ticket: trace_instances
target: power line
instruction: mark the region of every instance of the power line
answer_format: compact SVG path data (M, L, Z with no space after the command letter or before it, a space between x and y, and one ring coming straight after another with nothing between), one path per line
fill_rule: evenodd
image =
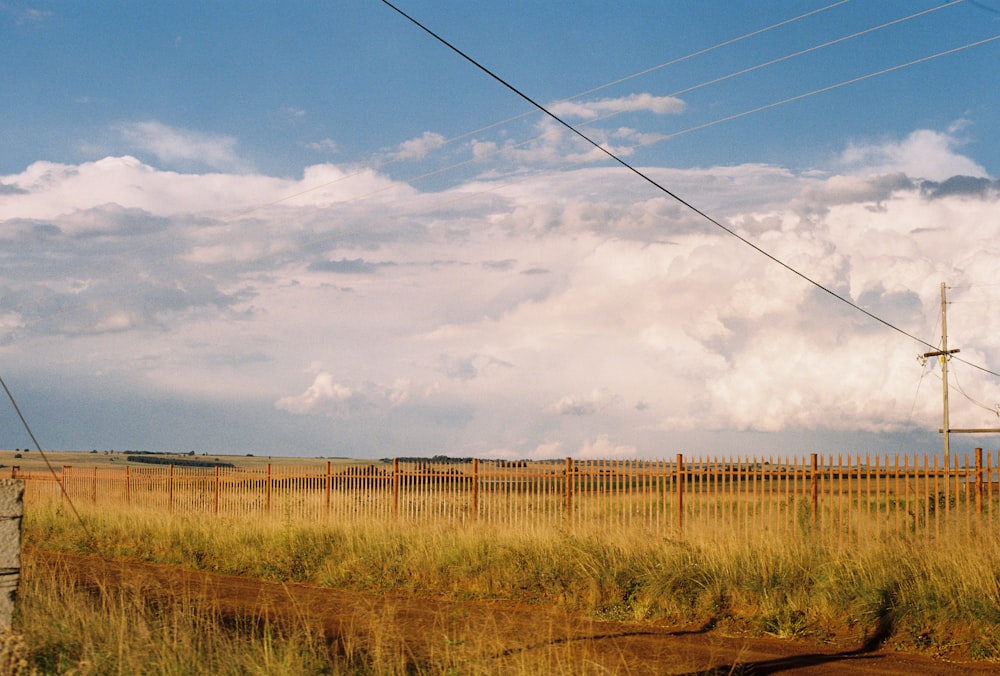
M873 73L871 73L840 82L815 90L769 103L761 106L695 125L664 135L654 135L650 140L634 145L635 148L645 147L686 134L747 116L822 93L918 63L939 57L957 50L949 50L915 60ZM667 95L674 96L730 79L800 55L892 25L896 24L933 11L956 4L966 0L952 0L951 2L938 8L923 11L886 23L764 63L740 70L725 76L701 83ZM338 178L305 188L272 201L251 206L219 220L223 222L230 222L271 206L275 206L295 198L360 175L366 172L393 164L397 161L390 161L340 176ZM543 134L514 145L496 149L492 152L445 166L437 169L401 179L409 183L415 183L504 152L514 148L522 147L544 136ZM694 53L667 63L673 63L740 40L815 13L813 12L786 21ZM342 201L343 204L357 202L397 187L393 184ZM486 126L474 131L443 141L442 146L480 131L494 127L530 114L526 113L520 116ZM622 110L582 122L577 128L594 124L622 114ZM141 252L143 247L131 248L132 253ZM591 93L611 84L589 90ZM964 49L979 43L974 43L957 49ZM323 238L317 238L309 241L320 242ZM847 1L843 1L829 6L825 9ZM565 99L557 103L572 99Z
M715 44L583 91L549 104L553 106L572 101L670 66L675 65L813 16L850 2L850 0L839 0L831 4ZM896 19L817 45L672 92L664 96L677 96L710 86L880 30L959 4L968 0L951 0L943 4ZM230 219L241 217L270 206L274 206L358 175L372 167L367 167L362 170L310 187L264 204L252 206L236 213ZM441 143L441 147L524 118L538 111L530 110L446 139ZM788 99L761 108L711 122L668 135L661 140L704 128L789 102L797 99ZM465 161L436 171L407 179L412 182L438 174L469 163ZM583 124L588 125L619 115L621 110L605 116L589 120ZM398 159L374 164L374 168L380 169L396 164ZM838 87L852 82L844 82L833 86ZM804 98L812 93L799 97Z
M670 97L691 92L701 88L715 84L786 61L878 31L958 4L967 0L951 0L950 2L893 20L792 53L749 67L731 73L669 94Z
M771 25L716 44L629 75L573 96L565 101L572 100L630 80L711 52L723 47L733 45L746 39L760 35L777 28L785 26L845 4L851 0L840 0L831 4ZM953 0L952 4L965 0Z
M5 381L0 376L0 385L6 394L21 422L23 426L46 465L47 469L59 486L62 495L69 505L78 522L79 522L88 539L92 544L97 542L84 521L77 510L71 498L67 492L61 478L55 471L42 447L38 442L27 421Z
M850 2L850 0L838 0L831 4L738 36L611 81L556 101L552 105L569 102L662 69L709 53L813 16ZM697 89L813 51L898 23L923 15L966 0L952 0L944 5L917 13L876 27L763 64L707 82L702 83L668 96L672 96ZM274 206L358 175L371 168L366 165L365 169L305 189L270 202L249 207L232 215L230 219L237 218L270 206ZM529 110L522 113L446 139L440 145L445 146L474 135L524 118L538 111ZM392 160L373 164L380 169L394 164L400 160ZM592 123L620 114L614 113L588 122ZM438 173L466 163L464 162L432 173ZM425 174L408 180L418 180L429 175Z
M649 145L695 131L699 131L722 123L731 121L783 105L801 100L896 71L974 47L1000 40L1000 34L991 37L915 59L877 71L845 80L800 94L789 97L690 127L683 130L662 136L644 145Z
M830 85L663 135L659 135L644 143L636 144L637 148L647 146L797 101L937 58L1000 38L991 38L909 61L878 71L835 83ZM900 18L830 41L670 93L665 96L675 96L715 84L894 25L967 1L963 0L952 0L945 4ZM850 0L841 0L827 6L717 44L555 102L551 106L570 101L642 75L786 25L845 3ZM232 220L318 190L359 175L373 167L367 167L362 170L304 189L270 202L250 207L224 219ZM460 167L503 153L511 148L505 147L483 155L403 179L412 183L443 174ZM525 117L536 111L530 111L442 141L442 146ZM608 152L594 141L588 138L541 106L532 102L537 108L553 118L603 152ZM389 190L396 186L386 186L355 197L344 202L355 202ZM588 126L620 115L623 111L617 111L587 121L578 126ZM544 135L539 135L511 147L521 148ZM397 160L374 165L377 169L395 164ZM729 230L716 222L722 229Z
M594 140L566 121L438 34L387 0L381 0L384 4L497 82L618 164L697 215L820 290L879 323L933 350L935 346L863 308L852 301L842 296L771 254L684 199ZM847 84L888 72L962 49L1000 39L999 35L963 47L946 51L932 57L926 57L867 76L850 80L840 85ZM835 88L831 86L818 89L811 93L787 99L781 102L743 113L747 114Z
M975 399L965 391L960 382L958 377L957 370L953 370L951 373L955 376L956 386L951 389L956 389L966 399L971 403L985 410L1000 416L1000 407L996 406L991 407Z
M663 96L675 97L743 75L871 33L967 1L963 0L951 0L951 2L887 22L774 59L678 90L669 93ZM737 119L842 87L952 53L948 50L879 71L836 83L828 86L710 121L668 134L657 136L652 140L634 147L644 147L685 134ZM550 104L552 107L652 71L732 43L813 14L813 12L789 20L694 53L588 91ZM623 111L617 111L582 122L578 127L589 126L622 114ZM431 176L468 163L474 160L467 160L436 171ZM481 129L488 129L526 116L531 113L526 113ZM485 155L487 159L506 150L501 148ZM543 136L540 135L514 146L515 149ZM965 49L980 43L974 43L957 49ZM823 11L840 3L816 11ZM425 175L410 180L418 180Z
M851 301L839 295L767 252L653 180L547 109L529 98L521 92L386 1L392 8L527 101L536 109L550 117L598 150L719 228L811 284L878 322L928 347L933 346L868 311ZM799 100L978 45L1000 38L995 36L990 38L847 80L694 126L666 135L657 136L635 147L642 147ZM940 6L913 14L767 62L695 86L681 92L705 86L819 49L965 1L953 0ZM841 0L825 7L692 53L661 65L588 91L570 98L576 98L651 71L716 49L843 4L850 0ZM268 203L252 207L228 217L227 221L288 200L349 178L363 172L355 172ZM408 181L419 181L467 164L475 160L465 161L412 177ZM395 186L391 186L371 191L344 201L348 203L365 199ZM993 375L1000 376L988 369L955 357L959 361ZM603 117L588 121L581 126L609 118L620 113L616 112ZM448 143L475 133L470 132L445 142ZM323 237L307 240L311 242L321 242ZM480 129L487 129L504 122L500 122Z

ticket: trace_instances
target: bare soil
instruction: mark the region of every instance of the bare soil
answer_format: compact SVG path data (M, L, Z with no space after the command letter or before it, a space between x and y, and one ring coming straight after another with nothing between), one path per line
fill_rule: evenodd
M509 673L526 664L553 666L553 670L577 674L862 674L920 674L999 673L998 665L950 661L892 650L882 636L872 636L858 645L835 640L821 644L795 640L733 636L709 627L674 627L648 623L597 620L548 607L505 602L471 600L461 601L379 595L296 584L279 584L158 565L30 549L24 553L39 564L59 567L65 575L86 586L131 589L153 600L183 599L214 609L222 620L283 623L290 627L313 627L324 635L331 651L374 650L391 644L417 672L439 663L447 652L473 658L488 673Z

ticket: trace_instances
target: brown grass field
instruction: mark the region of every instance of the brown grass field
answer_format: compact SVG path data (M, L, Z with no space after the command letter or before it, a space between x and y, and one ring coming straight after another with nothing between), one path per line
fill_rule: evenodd
M1000 661L1000 532L968 512L973 503L964 497L934 519L939 528L920 527L915 515L909 524L892 497L883 510L857 509L844 519L838 507L852 503L850 481L840 479L825 488L826 511L815 519L796 509L782 528L757 527L747 518L768 491L737 491L685 505L704 518L687 521L683 532L624 517L641 513L627 493L601 495L595 513L571 522L533 520L526 509L517 521L425 518L418 513L347 519L333 513L319 519L286 509L231 515L157 509L98 499L89 486L72 510L64 500L29 495L25 505L23 578L15 630L0 650L0 665L23 665L22 673L106 673L427 674L916 673L995 672ZM51 463L86 469L119 467L125 459L108 453L49 454ZM33 473L38 453L0 458ZM228 458L262 468L268 458ZM613 519L591 518L611 509ZM429 493L437 501L450 492ZM758 515L773 520L770 508ZM718 508L731 501L734 512Z
M125 466L128 456L125 452L100 450L95 452L87 451L45 451L44 456L36 450L32 451L6 449L0 451L0 475L8 474L11 466L18 466L22 472L39 473L48 471L44 457L57 472L64 466L70 466L76 468L116 468ZM202 455L190 455L186 453L167 454L156 454L157 458L184 460L192 459L212 461L216 459L245 468L261 468L270 463L278 463L289 466L315 466L320 459L295 457L259 455L228 455L224 454ZM342 458L322 458L337 464L359 464L367 461Z

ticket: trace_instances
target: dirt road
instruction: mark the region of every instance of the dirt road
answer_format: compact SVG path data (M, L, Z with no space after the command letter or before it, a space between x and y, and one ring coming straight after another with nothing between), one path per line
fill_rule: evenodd
M127 586L149 597L176 598L180 595L215 608L222 618L289 621L320 626L332 650L373 649L391 645L415 665L441 662L442 651L463 651L466 659L471 655L491 673L516 671L518 665L551 662L553 666L572 673L631 674L922 674L997 673L996 665L948 663L919 655L892 652L872 640L870 645L815 644L789 640L732 637L700 627L669 627L646 623L599 621L548 608L506 602L456 601L375 595L296 584L279 584L193 571L170 566L114 561L34 550L26 554L47 565L56 565L85 585Z

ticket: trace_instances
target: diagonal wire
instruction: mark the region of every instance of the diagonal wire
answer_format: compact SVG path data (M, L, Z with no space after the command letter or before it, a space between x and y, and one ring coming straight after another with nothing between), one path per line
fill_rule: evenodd
M700 83L672 93L668 96L676 96L687 93L743 75L829 47L932 13L966 1L967 0L951 0L950 2L899 18L844 36L789 54L739 70L706 82Z
M951 372L955 379L955 389L967 400L971 403L979 407L996 415L1000 416L1000 407L997 406L991 407L975 399L966 392L962 386L958 376L957 370Z
M715 44L611 81L556 101L552 105L569 102L662 69L740 42L821 13L850 2L850 0L838 0L828 5ZM695 90L813 51L923 15L968 0L952 0L946 4L899 19L784 57L718 78L710 82L698 84L669 96ZM228 220L232 220L293 199L355 176L371 168L381 169L400 161L394 159L384 162L374 162L372 166L304 189L263 204L250 206L233 214ZM510 123L529 116L538 111L529 109L525 112L452 137L443 142L443 146Z
M934 346L902 330L834 292L783 262L656 182L580 131L506 82L388 2L385 3L495 79L595 148L729 234L773 261L827 293L873 319L928 347ZM998 39L1000 35L914 60L760 106L664 135L658 135L636 147L642 147L736 119L845 86ZM783 57L774 61L763 63L685 90L695 89L719 80L724 80L811 51L917 17L968 0L952 0L943 5L898 19ZM348 174L337 179L305 189L271 202L251 207L226 219L227 221L288 200L350 177L354 174ZM798 20L817 12L811 12L693 53L675 60L683 60L694 56ZM413 177L411 181L424 179L472 162L468 160ZM1000 374L956 356L954 359L999 378ZM351 202L371 196L390 188L380 188L346 201ZM575 98L614 84L609 83L570 98ZM581 127L617 114L613 113L596 120L587 120ZM843 0L816 11L832 8L849 0ZM669 62L644 72L674 63ZM626 80L635 76L630 76L618 81ZM451 138L446 144L456 140Z
M845 4L851 0L839 0L831 4L712 45L564 98L549 104L553 106L572 101L665 68L740 42ZM946 3L899 18L789 54L666 94L665 96L678 96L716 84L841 43L959 4L969 0L951 0ZM227 220L231 220L296 198L360 174L360 171L312 186L263 204L251 206L234 214ZM505 125L533 114L536 110L528 111L452 137L443 142L442 146L450 144L488 130ZM399 161L395 159L374 164L374 168L381 169ZM619 111L600 118L588 120L587 125L618 115ZM703 128L697 127L663 137L659 140ZM736 118L727 118L705 125L709 126ZM444 172L454 167L447 167L432 173ZM790 101L784 101L768 106L772 107ZM740 117L751 113L745 112L735 116ZM427 177L423 175L413 180Z
M497 82L618 164L697 215L818 289L886 327L930 348L935 346L863 308L851 300L840 295L760 247L681 197L597 142L532 98L419 21L387 0L381 0L384 4ZM1000 39L999 35L963 47L945 51L942 55L995 40ZM878 72L882 74L898 69L904 66L898 66ZM781 103L794 101L807 95L788 98ZM816 89L814 93L819 93L836 87ZM926 57L913 61L918 63L935 57ZM855 82L866 78L862 77L847 82ZM777 104L745 113L762 110Z
M0 376L0 384L10 401L22 424L37 450L43 459L47 468L59 486L61 494L70 506L71 510L83 529L88 539L92 543L97 543L93 535L77 510L75 505L66 490L63 480L55 471L46 454L38 442L27 421L5 381Z

